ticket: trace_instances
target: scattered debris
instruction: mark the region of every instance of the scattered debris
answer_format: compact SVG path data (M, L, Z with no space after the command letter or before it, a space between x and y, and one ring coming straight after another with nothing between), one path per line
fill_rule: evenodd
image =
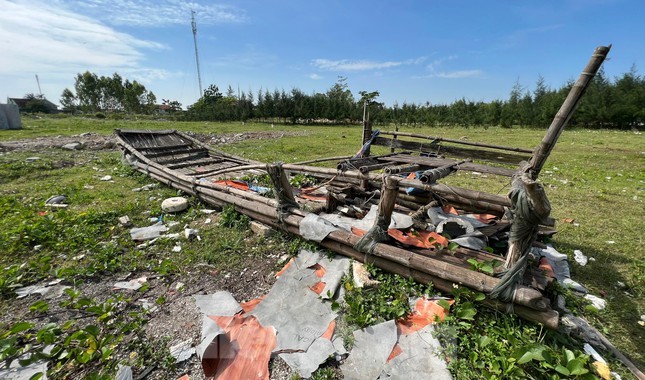
M65 195L57 195L49 198L45 201L45 205L51 207L65 208L69 206L66 204L67 198Z
M195 347L192 347L192 340L189 339L178 343L174 345L169 348L170 355L176 359L176 363L180 363L189 359L196 352Z
M588 257L585 255L584 255L582 251L578 250L574 250L574 259L580 266L584 266L587 265L588 261Z
M168 231L168 229L165 225L161 224L155 224L147 227L133 228L129 231L131 236L132 240L137 241L141 241L154 239L160 236L164 232Z
M546 259L553 270L555 277L558 281L562 283L566 279L570 279L570 272L567 255L559 252L550 244L547 244L546 249L534 248L533 251L536 255L536 256L546 258Z
M261 223L256 221L251 221L250 226L251 230L257 235L261 237L268 237L275 232L272 228Z
M165 199L162 203L161 207L164 212L170 213L174 213L183 211L188 208L188 200L183 197L173 197Z
M62 146L60 147L67 150L79 150L83 148L83 144L79 142L74 142L66 144Z
M130 366L119 365L117 373L115 377L115 380L133 380L133 375L132 370Z
M341 367L344 378L350 380L370 380L377 379L381 373L386 362L397 342L397 330L395 322L391 320L360 330L354 331L354 345L347 360Z
M601 310L605 309L607 303L605 299L589 294L585 294L584 298L591 302L592 306L597 309Z
M329 235L329 233L338 229L333 223L315 214L310 213L301 221L299 227L299 231L302 237L308 240L311 240L316 242L320 242Z
M119 217L118 220L121 225L126 227L131 225L131 223L130 219L127 215L125 216Z
M145 298L142 298L138 300L141 304L142 309L151 313L157 310L159 308L149 300Z
M353 278L354 286L358 288L369 287L375 286L381 283L376 280L371 279L369 273L365 268L364 264L356 261L352 263Z
M199 231L200 230L189 228L185 228L184 231L184 235L186 239L190 240L196 237L199 242L201 240L201 237L198 235Z
M51 282L44 285L30 285L25 287L14 289L17 296L17 299L21 299L33 294L39 294L46 299L55 299L60 297L69 286L59 285L57 286L58 282Z
M420 330L413 333L400 335L396 346L401 353L394 357L388 359L383 368L381 375L378 379L407 379L420 378L425 379L448 380L453 379L444 360L439 356L442 348L438 340L433 335L434 329L434 325L429 324ZM394 355L396 347L390 356Z
M204 214L212 214L218 211L211 209L200 209L200 212Z
M175 245L172 249L172 251L178 253L179 251L180 253L182 249L180 245L179 244Z
M14 360L11 364L9 368L5 369L0 369L0 378L7 380L27 380L35 378L43 379L43 380L47 378L47 362L40 361L23 367L19 364L18 360Z
M132 189L133 192L148 191L149 191L157 187L157 185L155 184L150 184L137 188Z
M37 161L41 159L40 157L29 157L24 160L28 163L31 163Z
M606 241L606 243L611 245L617 243L613 240L610 240Z
M577 282L569 278L567 278L562 281L563 285L564 285L575 291L585 294L588 292L586 288Z
M108 175L102 177L98 180L103 181L112 181L112 176Z
M138 290L144 285L143 284L147 282L147 276L143 276L129 281L124 281L115 283L114 286L115 289Z

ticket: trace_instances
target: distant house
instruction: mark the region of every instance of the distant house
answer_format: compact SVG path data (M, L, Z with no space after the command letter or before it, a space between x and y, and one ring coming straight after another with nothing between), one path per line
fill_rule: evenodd
M156 113L161 114L165 114L170 112L171 110L172 112L172 108L170 105L166 104L157 104L156 107Z
M18 106L20 112L32 112L55 113L59 112L57 105L44 98L7 98L7 104L13 104Z

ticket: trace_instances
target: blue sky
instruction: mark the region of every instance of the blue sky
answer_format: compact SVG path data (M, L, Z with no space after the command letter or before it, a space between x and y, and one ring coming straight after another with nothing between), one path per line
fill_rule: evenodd
M199 96L189 12L195 9L203 88L215 83L224 91L228 85L257 94L258 89L289 89L296 87L308 93L325 91L334 84L339 76L344 76L356 96L359 90L380 91L380 100L388 104L408 102L448 103L460 98L487 101L506 97L516 80L532 91L539 74L551 87L558 87L568 80L577 78L596 46L612 43L613 47L605 67L606 75L613 77L630 70L633 64L643 73L645 62L645 0L471 1L365 1L337 0L277 1L245 0L222 2L195 0L190 2L175 0L52 0L46 1L0 0L0 100L39 92L34 75L39 74L42 90L47 98L57 103L64 88L73 88L75 74L88 70L104 76L117 72L126 78L138 80L160 98L179 100L185 107L195 102Z

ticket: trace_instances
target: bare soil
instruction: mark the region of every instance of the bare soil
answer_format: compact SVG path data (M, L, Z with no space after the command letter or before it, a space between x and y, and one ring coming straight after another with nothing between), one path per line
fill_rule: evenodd
M113 135L104 135L92 132L88 132L77 135L69 136L64 136L40 137L34 138L0 142L0 152L36 152L47 149L56 148L61 148L67 144L76 143L81 143L82 149L91 150L112 150L116 149L116 142ZM296 132L280 132L263 131L259 132L250 132L223 134L219 134L187 133L202 142L212 146L229 144L251 139L276 139L288 136L301 135L305 132L300 133Z

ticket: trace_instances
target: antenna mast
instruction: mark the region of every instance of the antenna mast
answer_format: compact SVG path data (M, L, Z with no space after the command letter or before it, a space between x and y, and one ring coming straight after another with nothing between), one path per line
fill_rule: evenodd
M35 76L37 83L39 91L39 95L43 96L42 95L42 92L39 80L38 74L35 74Z
M199 85L200 97L203 95L201 78L199 60L198 56L197 39L197 29L196 22L194 17L195 13L195 11L191 10L191 22L193 35L194 39L194 43L195 55L197 71L198 81Z

